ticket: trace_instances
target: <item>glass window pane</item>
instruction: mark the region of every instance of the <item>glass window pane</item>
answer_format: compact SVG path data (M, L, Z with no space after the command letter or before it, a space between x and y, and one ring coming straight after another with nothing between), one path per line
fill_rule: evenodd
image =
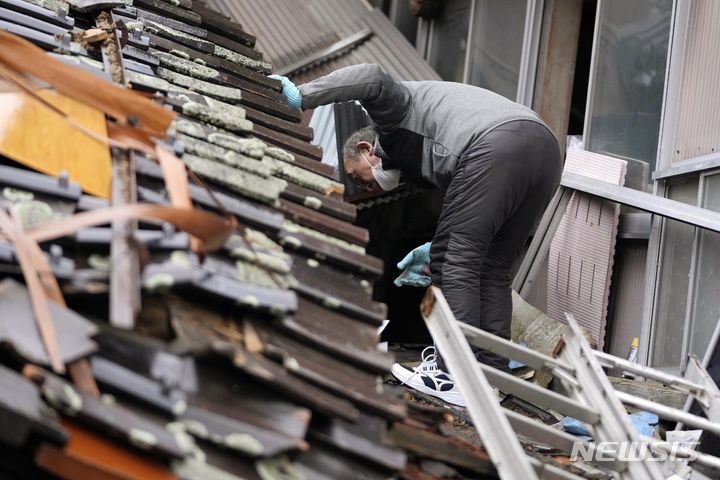
M477 0L472 25L472 29L468 83L489 89L512 100L516 100L524 34L527 0Z
M720 293L720 273L718 269L720 265L720 234L703 230L700 234L698 261L696 268L693 307L693 326L690 338L690 352L702 358L720 317L720 303L717 298ZM703 207L720 213L720 173L705 178L703 196Z
M409 2L406 0L393 0L390 2L388 16L402 34L407 38L410 43L415 44L418 27L419 19L411 13Z
M661 259L658 273L657 304L655 316L655 326L654 343L652 349L652 367L679 368L681 362L684 326L686 312L690 266L694 234L694 227L672 220L666 220L662 235ZM695 205L697 201L698 181L696 177L672 184L669 188L668 198L685 203Z
M600 153L606 153L647 162L653 172L656 158L673 0L603 0L602 5L599 45L596 45L595 68L592 80L594 87L589 103L591 111L589 138L585 140L588 150Z
M430 53L428 61L444 80L462 82L463 78L471 2L471 0L447 0L443 6L441 17L433 23Z

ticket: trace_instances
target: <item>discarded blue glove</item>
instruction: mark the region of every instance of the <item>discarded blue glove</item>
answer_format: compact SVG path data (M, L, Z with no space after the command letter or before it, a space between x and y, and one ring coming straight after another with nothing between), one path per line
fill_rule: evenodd
M427 242L411 251L397 264L397 268L404 271L394 280L394 284L399 287L404 285L425 287L431 284L431 277L423 271L423 267L429 266L430 260L430 249L431 243Z
M592 437L584 424L580 421L571 417L564 417L562 423L563 429L567 432L573 434L581 440L587 442L592 441Z
M302 97L300 91L296 85L290 80L287 77L279 75L269 75L269 79L270 78L281 81L283 86L282 93L286 98L289 106L293 108L301 108L302 104Z
M527 365L519 361L511 359L508 364L508 367L512 370L513 370L525 367ZM523 341L524 342L516 342L517 344L522 346L526 348L528 348L528 346L527 342Z
M656 414L649 412L641 411L628 416L636 431L642 435L653 437L654 430L653 426L658 424L660 418ZM563 429L569 433L588 439L591 438L586 426L580 421L574 418L565 416L562 421Z
M637 432L643 435L652 437L654 433L654 425L656 426L659 421L659 416L651 412L641 411L628 415Z
M584 423L572 417L567 416L563 418L562 424L563 428L566 432L579 436L590 438L590 433L587 429Z

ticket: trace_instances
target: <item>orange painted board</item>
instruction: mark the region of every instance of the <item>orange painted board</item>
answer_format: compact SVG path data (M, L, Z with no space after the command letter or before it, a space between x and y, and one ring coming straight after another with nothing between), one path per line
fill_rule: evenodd
M67 171L71 180L80 184L86 192L106 199L110 199L111 185L111 157L109 147L103 142L93 138L71 125L59 115L25 93L13 92L1 92L0 97L0 153L26 166L50 175L57 175L63 171ZM104 113L52 90L45 89L36 91L44 99L61 110L77 123L103 137L107 136L106 120Z
M139 129L149 136L164 138L167 130L177 113L147 99L134 91L101 79L94 75L49 56L45 51L20 37L0 30L0 68L20 82L27 85L29 76L47 82L60 92L102 111L124 125L137 122Z
M58 447L43 443L36 452L35 461L41 467L64 479L71 480L82 479L105 480L177 480L176 476L164 465L158 460L149 458L143 453L115 443L109 439L67 420L62 420L63 427L70 433L70 442L63 448Z

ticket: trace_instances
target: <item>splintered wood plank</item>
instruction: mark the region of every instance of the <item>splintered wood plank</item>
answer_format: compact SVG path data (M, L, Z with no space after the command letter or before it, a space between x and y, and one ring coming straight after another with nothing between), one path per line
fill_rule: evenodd
M147 137L152 136L164 138L167 128L175 116L175 113L133 91L112 84L106 81L99 81L96 75L66 64L58 59L48 56L46 52L20 37L0 31L0 60L8 75L13 76L13 82L28 89L34 89L25 76L31 76L51 84L60 92L93 107L101 110L115 119L122 125L137 124L138 135Z
M107 199L110 199L111 171L111 158L108 146L73 127L64 119L24 93L0 93L0 153L24 165L50 175L57 175L63 171L68 171L70 180L79 183L87 193ZM103 137L107 136L105 116L102 112L52 90L39 90L38 95L67 114L74 122Z

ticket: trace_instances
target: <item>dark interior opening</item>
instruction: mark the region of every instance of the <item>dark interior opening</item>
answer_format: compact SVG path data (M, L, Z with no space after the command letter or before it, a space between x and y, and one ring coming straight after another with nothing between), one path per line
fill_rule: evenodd
M574 78L568 129L568 135L582 135L584 130L584 123L590 71L597 4L597 0L584 0L583 4Z
M385 267L384 275L375 282L373 300L387 304L389 324L384 333L384 339L396 343L422 344L431 342L430 336L420 315L419 305L426 289L413 287L396 287L392 281L401 273L395 265L412 249L432 239L442 205L442 198L439 192L418 191L410 187L393 196L392 200L366 198L361 204L354 223L369 230L369 241L366 247L366 252L383 260ZM346 140L354 131L367 125L369 120L363 109L352 101L335 105L334 110L339 165L342 166L342 148ZM349 199L364 197L362 190L348 181L343 168L339 168L340 180L346 185L345 196Z

